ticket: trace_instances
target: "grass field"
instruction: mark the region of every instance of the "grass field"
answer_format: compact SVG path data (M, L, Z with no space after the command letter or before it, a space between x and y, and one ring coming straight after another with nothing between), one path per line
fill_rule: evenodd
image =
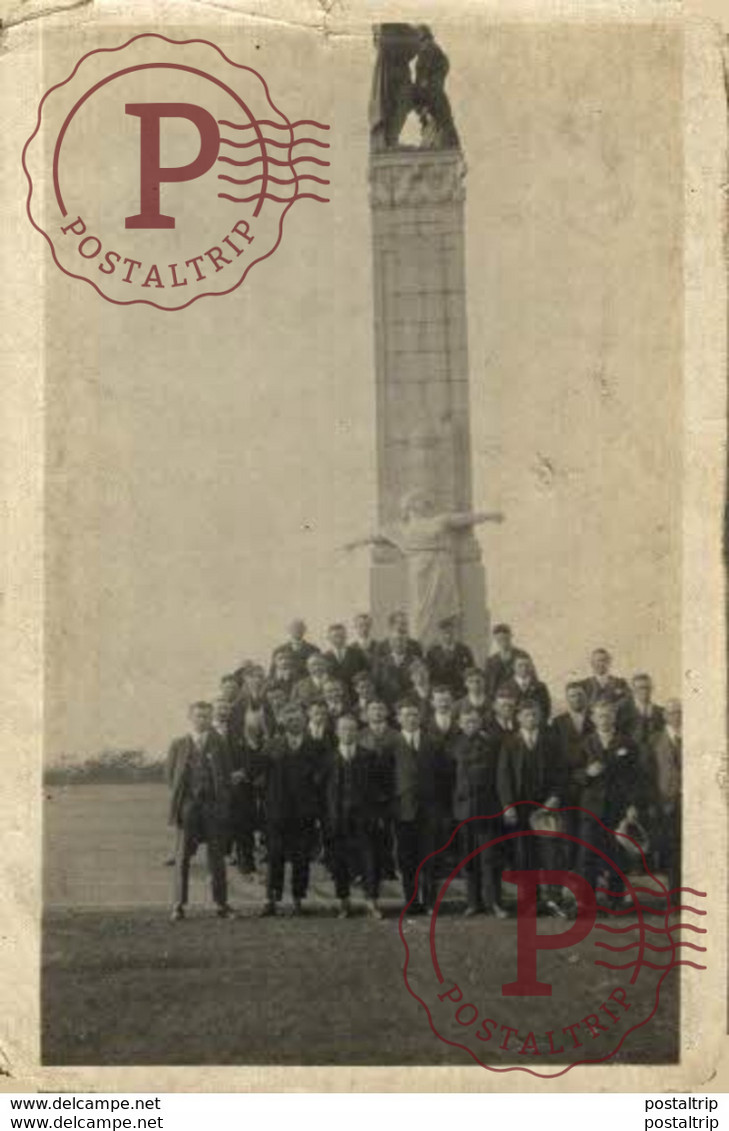
M435 1039L421 1006L407 993L403 980L404 951L398 932L397 886L389 888L391 914L379 924L362 917L337 922L327 877L318 868L306 917L262 920L255 915L264 895L260 881L233 880L232 901L243 911L238 921L222 922L210 915L203 864L195 864L192 916L181 925L168 922L170 870L161 865L172 843L165 825L166 790L154 785L74 787L45 791L45 903L42 992L44 1065L227 1064L427 1065L471 1063L466 1054ZM439 925L439 956L449 968L466 970L473 985L489 986L494 965L514 955L516 923L481 919L465 921L455 914ZM625 1063L668 1063L677 1058L677 980L674 972L663 987L660 1013L646 1028L635 1033L618 1056ZM576 996L595 985L592 963L578 963L569 974ZM427 946L428 922L416 919L407 928L413 954ZM558 972L562 951L542 955L540 973ZM562 926L549 923L539 930L561 930Z

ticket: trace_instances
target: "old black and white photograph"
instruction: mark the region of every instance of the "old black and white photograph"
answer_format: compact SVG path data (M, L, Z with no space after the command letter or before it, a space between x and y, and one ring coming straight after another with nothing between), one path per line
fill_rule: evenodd
M695 408L688 249L687 26L675 10L521 15L472 6L356 5L284 19L190 4L163 18L58 13L44 23L39 138L26 147L31 245L44 266L43 669L39 1066L61 1074L81 1068L463 1070L474 1088L531 1088L543 1080L583 1091L633 1087L631 1072L694 1073L700 998L725 933L715 895L725 869L720 776L722 704L723 629L709 642L706 609L721 590L719 525L702 543L685 510L722 461L719 424L704 464L697 452L709 400ZM201 40L241 79L230 87L251 121L225 110L178 53ZM111 104L114 58L124 127L92 133ZM77 203L106 172L124 199ZM268 116L244 94L246 67L266 84ZM97 139L88 178L70 170L91 135ZM53 148L54 106L75 103ZM54 154L43 196L34 187L43 153ZM156 265L134 260L147 224ZM141 155L141 172L114 171L125 152ZM187 235L195 223L212 245L203 254ZM227 275L257 254L251 268L227 288ZM209 183L218 195L207 216L200 202ZM721 492L706 486L707 508L721 507ZM64 216L53 226L53 186Z

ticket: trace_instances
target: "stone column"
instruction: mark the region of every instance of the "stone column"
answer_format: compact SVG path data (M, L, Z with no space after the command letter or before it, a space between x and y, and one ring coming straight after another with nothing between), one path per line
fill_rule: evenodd
M370 196L373 231L378 521L380 527L397 520L402 497L413 489L425 489L433 496L438 510L472 510L472 500L464 246L464 162L460 150L396 149L370 153ZM482 661L488 634L485 580L479 545L472 533L464 533L457 543L463 636ZM394 551L379 548L374 551L371 572L371 604L377 632L383 634L387 612L407 605L404 559Z

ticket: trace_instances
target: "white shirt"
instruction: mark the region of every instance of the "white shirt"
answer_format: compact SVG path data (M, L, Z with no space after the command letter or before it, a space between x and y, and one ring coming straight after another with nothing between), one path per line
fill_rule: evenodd
M437 727L444 732L450 729L452 722L452 716L448 713L440 712L442 713L436 712L435 716L434 716Z
M420 741L420 730L408 733L403 731L403 736L410 747L417 751L419 749Z
M346 745L340 744L339 749L340 754L345 761L351 761L354 756L356 749L355 745Z
M529 749L533 750L536 745L538 737L538 730L528 731L521 729L520 732L523 739Z
M287 735L286 738L289 748L293 751L297 751L300 749L303 742L303 736L299 735L295 736L291 735Z

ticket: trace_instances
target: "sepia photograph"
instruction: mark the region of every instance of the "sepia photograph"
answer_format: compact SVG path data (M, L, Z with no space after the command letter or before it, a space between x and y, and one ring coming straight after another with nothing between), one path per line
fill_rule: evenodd
M695 869L713 813L698 821L715 762L694 795L692 774L724 745L683 744L683 711L699 710L710 683L687 650L687 414L686 28L673 10L523 17L434 4L379 7L287 20L230 11L109 19L91 11L43 23L40 97L27 119L22 162L33 248L43 265L44 547L42 838L39 1053L42 1069L134 1066L470 1069L481 1089L558 1078L583 1091L600 1069L679 1069L694 998L725 929L708 914L712 877Z

